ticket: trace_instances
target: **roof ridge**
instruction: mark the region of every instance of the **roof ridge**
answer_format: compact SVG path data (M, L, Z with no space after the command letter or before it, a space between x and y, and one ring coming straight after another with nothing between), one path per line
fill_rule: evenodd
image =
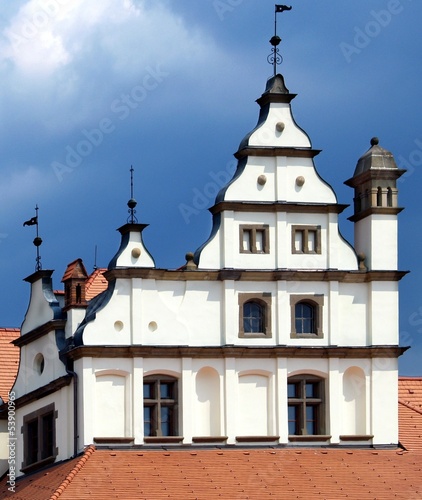
M96 450L95 445L91 445L86 448L84 453L72 470L69 473L64 480L50 497L49 500L57 500L61 495L77 474L82 468L91 456Z
M419 409L415 407L409 403L406 402L400 398L399 397L398 402L404 406L405 406L410 409L422 415L422 410Z

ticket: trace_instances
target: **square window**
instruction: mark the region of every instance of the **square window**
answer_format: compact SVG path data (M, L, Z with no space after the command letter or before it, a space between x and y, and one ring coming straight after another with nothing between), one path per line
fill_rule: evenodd
M297 254L321 254L321 226L310 226L292 225L292 253Z
M240 237L240 253L251 253L256 254L269 253L269 225L239 225Z

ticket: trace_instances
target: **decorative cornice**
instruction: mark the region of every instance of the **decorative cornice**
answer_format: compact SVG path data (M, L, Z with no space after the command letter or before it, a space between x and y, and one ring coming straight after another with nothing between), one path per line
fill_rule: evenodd
M20 397L15 400L15 404L17 408L19 408L45 397L59 390L64 387L69 385L72 379L71 375L65 375L49 383Z
M52 320L24 334L16 339L12 343L16 346L21 347L30 343L44 336L53 331L64 329L66 324L66 320Z
M393 169L373 169L365 171L345 181L344 184L348 186L353 188L375 179L378 180L384 180L397 179L403 175L407 171L404 169L399 169L395 168Z
M238 160L248 156L273 157L290 157L313 158L319 154L322 151L309 148L277 147L253 146L248 146L240 149L234 154L235 158Z
M212 214L216 214L225 210L231 210L241 212L269 212L273 213L277 212L290 213L305 213L310 214L333 213L340 214L350 205L344 204L320 204L281 202L283 201L269 202L229 201L221 201L209 209Z
M377 214L384 215L392 215L396 216L405 208L399 207L371 207L361 212L360 211L347 219L353 222L357 222L369 216Z
M171 270L151 268L116 268L108 271L104 274L108 281L112 281L118 279L127 279L136 278L162 280L177 281L222 281L226 280L245 281L293 281L312 282L335 281L345 283L360 283L376 281L400 281L409 271L346 271L333 269L325 270L291 270L287 269L265 270L226 269L216 270Z
M157 346L133 345L131 346L79 346L69 351L66 355L73 360L80 359L84 357L103 358L229 358L310 358L315 359L330 358L399 358L409 347L389 346L345 347L333 346L326 347L318 346L313 347L289 346L258 347L250 346L236 346L230 345L210 347L170 346Z

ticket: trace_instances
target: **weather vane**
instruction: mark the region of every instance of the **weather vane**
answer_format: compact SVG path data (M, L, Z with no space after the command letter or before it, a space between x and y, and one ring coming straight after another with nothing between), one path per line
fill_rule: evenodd
M42 244L42 240L39 236L38 215L38 211L39 209L37 205L36 205L35 209L36 213L35 217L33 217L23 223L23 226L29 226L36 225L36 236L33 241L33 243L37 249L36 252L37 253L35 270L38 271L42 270L40 251L39 253L39 248Z
M277 73L277 64L281 64L283 60L282 56L279 53L278 45L280 44L281 38L277 34L277 13L279 13L293 9L292 6L280 5L275 4L275 8L274 29L274 36L270 39L270 43L272 46L272 52L267 58L268 62L273 65L274 71L274 77Z
M132 165L130 170L131 176L131 197L127 204L129 208L128 212L130 214L127 220L128 223L133 224L138 222L138 221L135 215L136 211L135 208L137 204L136 200L133 197L133 174L134 170Z

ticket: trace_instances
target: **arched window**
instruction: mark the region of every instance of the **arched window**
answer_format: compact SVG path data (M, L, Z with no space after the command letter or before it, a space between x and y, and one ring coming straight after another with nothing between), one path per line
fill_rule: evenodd
M379 187L377 189L377 205L378 207L382 206L382 189L383 188Z
M149 376L144 378L143 388L144 408L144 437L155 436L177 436L178 432L177 425L177 379L167 376Z
M297 334L316 334L316 313L314 305L307 302L298 302L295 307L295 329Z
M393 205L393 192L391 188L389 187L387 190L387 205L388 207L392 207Z
M288 430L290 436L299 435L325 435L324 408L324 379L311 375L301 375L288 378Z
M262 337L271 337L271 293L239 293L238 299L239 301L239 337L257 338Z
M294 295L294 294L290 296L291 315L291 338L323 338L323 314L324 296L318 294Z
M249 301L244 304L243 309L244 334L259 333L264 333L264 323L265 307L259 303L255 301Z

